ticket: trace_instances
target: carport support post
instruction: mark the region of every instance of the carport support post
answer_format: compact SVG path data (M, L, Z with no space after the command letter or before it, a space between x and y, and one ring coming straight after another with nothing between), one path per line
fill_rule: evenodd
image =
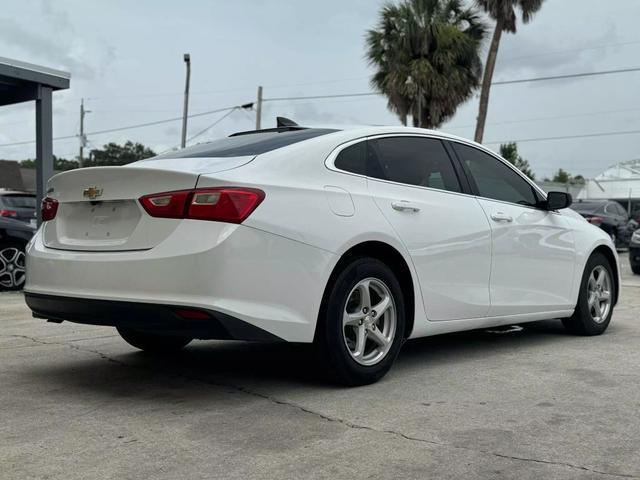
M42 222L39 206L42 200L47 195L46 188L48 179L52 176L53 172L52 135L52 88L44 86L38 86L36 102L36 184L38 220L38 224Z

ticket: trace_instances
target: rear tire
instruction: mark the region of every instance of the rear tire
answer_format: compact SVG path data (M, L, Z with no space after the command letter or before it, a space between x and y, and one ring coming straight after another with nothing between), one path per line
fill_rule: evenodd
M631 269L634 274L639 275L640 275L640 264L631 264Z
M603 334L610 323L614 307L614 300L616 295L613 271L607 258L602 253L594 253L588 260L583 274L578 301L573 315L562 320L563 324L567 330L574 334L588 336Z
M365 257L355 259L343 269L336 279L321 310L314 342L321 370L333 380L343 385L354 386L370 384L377 381L388 372L396 358L404 341L405 321L405 303L400 285L392 270L385 264L374 258Z
M173 353L179 351L192 341L192 338L186 337L159 335L135 330L123 327L117 327L117 331L126 342L135 347L146 352L153 353Z

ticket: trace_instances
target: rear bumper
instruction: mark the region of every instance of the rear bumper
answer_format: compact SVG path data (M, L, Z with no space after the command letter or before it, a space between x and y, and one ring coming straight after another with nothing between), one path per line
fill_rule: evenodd
M56 250L44 246L40 230L27 247L27 269L25 294L72 299L74 304L85 300L109 301L121 306L136 305L135 313L143 312L142 303L157 308L179 306L212 312L215 319L225 315L239 320L284 340L294 342L312 342L325 284L336 261L335 254L302 243L246 226L184 219L168 238L150 250L113 252L87 252ZM49 317L91 323L94 309L72 319L64 306L61 317L51 310ZM120 317L129 318L125 308L117 307ZM35 313L41 313L34 304Z
M180 306L88 299L25 293L25 300L35 317L56 321L67 321L84 324L120 327L125 327L147 332L170 335L185 336L201 339L225 339L259 341L272 341L283 340L276 336L239 319L222 313L200 308L195 310L201 313L203 318L195 319L186 319L177 314L186 307Z

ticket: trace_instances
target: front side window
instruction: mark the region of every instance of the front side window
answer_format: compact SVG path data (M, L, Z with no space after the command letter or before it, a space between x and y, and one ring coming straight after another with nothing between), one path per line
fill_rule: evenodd
M483 197L527 206L537 206L539 199L531 185L509 167L490 155L476 148L459 143L451 142L461 161L466 165L477 188L478 194Z
M371 177L400 183L456 192L461 192L461 187L450 159L441 141L437 139L414 137L390 137L369 140L367 146L367 175Z
M616 203L615 205L614 203L617 212L619 216L626 218L627 216L627 212L621 204Z

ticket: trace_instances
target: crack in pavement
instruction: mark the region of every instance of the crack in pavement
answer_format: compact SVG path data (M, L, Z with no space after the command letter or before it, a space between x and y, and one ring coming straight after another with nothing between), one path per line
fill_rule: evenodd
M509 460L535 463L552 466L563 467L595 474L613 477L639 479L640 477L636 475L602 471L566 462L561 462L503 454L491 451L450 444L413 436L397 431L389 429L379 429L365 425L357 424L346 419L330 416L295 403L277 398L233 383L224 383L179 372L171 371L165 371L164 373L173 377L220 387L228 388L248 395L266 400L277 405L286 406L317 417L325 421L337 423L349 428L390 435L409 441L481 454ZM63 342L52 342L41 340L25 335L0 335L2 337L22 338L43 345L53 345L62 346L86 353L92 353L107 361L121 366L149 371L150 367L130 364L113 358L103 352Z

